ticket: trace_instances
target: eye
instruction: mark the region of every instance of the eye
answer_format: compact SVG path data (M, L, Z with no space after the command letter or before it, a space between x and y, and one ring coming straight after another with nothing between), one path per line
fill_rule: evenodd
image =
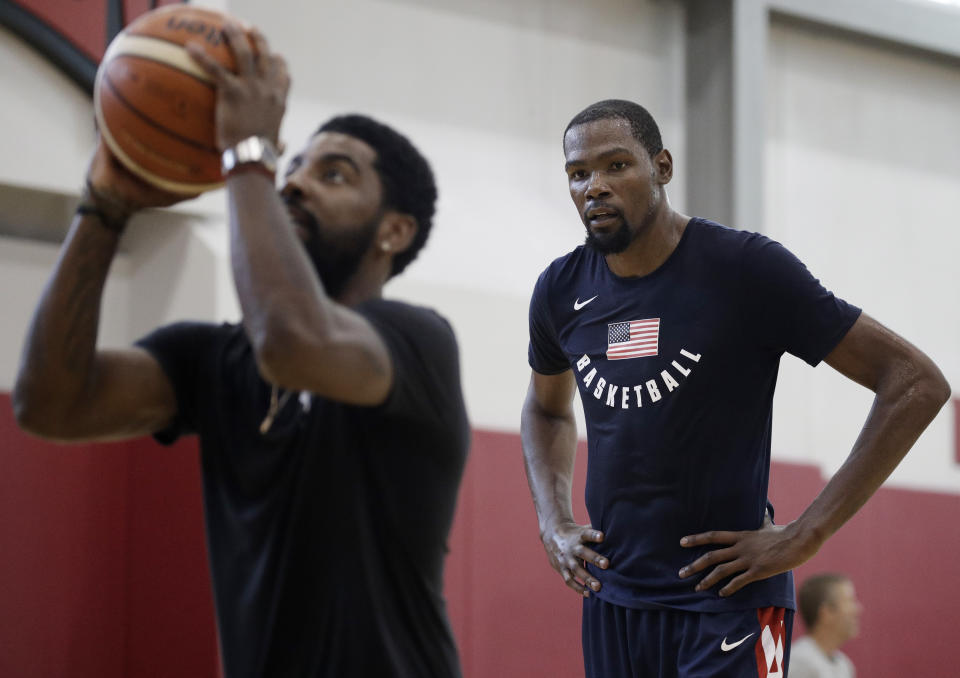
M610 166L612 170L618 171L627 168L627 163L623 161L613 161Z
M302 157L298 156L293 158L288 165L285 173L285 177L288 177L294 173L301 166L302 162Z
M586 175L585 170L581 169L576 169L569 172L569 177L571 180L578 179L583 179Z
M326 182L333 183L344 183L346 180L344 173L339 169L335 167L331 167L324 170L321 175L321 179Z

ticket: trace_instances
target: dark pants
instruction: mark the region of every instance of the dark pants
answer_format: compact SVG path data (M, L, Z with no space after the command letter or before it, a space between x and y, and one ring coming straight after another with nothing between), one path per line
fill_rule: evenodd
M783 608L770 607L734 612L710 613L665 609L634 609L617 606L592 595L583 602L582 638L586 678L785 678L788 664L794 612Z

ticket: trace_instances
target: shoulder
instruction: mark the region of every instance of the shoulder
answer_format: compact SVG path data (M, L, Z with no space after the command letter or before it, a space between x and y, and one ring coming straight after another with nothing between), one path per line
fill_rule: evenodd
M454 331L449 321L434 309L397 300L385 299L375 299L362 303L354 309L366 318L388 344L395 344L402 340L405 344L420 345L430 350L445 349L453 352L457 352L457 343Z
M452 328L448 320L434 309L397 300L380 298L367 301L356 307L356 311L373 322L404 326L430 327L452 334Z
M581 245L570 252L555 259L542 271L538 279L537 287L558 284L575 279L582 273L584 269L592 264L594 259L600 256L591 249Z
M812 640L810 636L804 636L793 642L791 648L791 655L798 653L801 655L805 655L809 653L812 648L813 644Z
M705 219L694 218L687 228L695 228L693 240L696 244L698 259L704 262L722 263L744 284L753 284L767 282L794 282L807 276L807 269L800 259L778 241L759 233L731 228Z
M228 342L238 334L243 335L242 326L227 323L219 324L196 321L180 321L158 327L134 343L139 346L151 350L159 350L166 346L182 345L186 347L191 346L195 349L201 349L217 343Z
M759 250L768 245L780 246L777 242L759 233L734 228L703 218L695 217L690 220L687 227L690 231L691 240L699 248L710 254L740 257Z
M847 675L852 676L854 675L854 666L852 662L848 656L844 653L838 649L837 654L837 658L838 662L844 666L847 672Z

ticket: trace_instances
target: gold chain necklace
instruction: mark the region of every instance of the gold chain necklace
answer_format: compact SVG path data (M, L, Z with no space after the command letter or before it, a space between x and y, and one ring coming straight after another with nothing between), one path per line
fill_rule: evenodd
M293 391L285 391L283 395L279 397L279 390L276 385L272 385L270 403L267 414L261 423L259 429L261 434L266 434L270 429L277 415L285 405Z

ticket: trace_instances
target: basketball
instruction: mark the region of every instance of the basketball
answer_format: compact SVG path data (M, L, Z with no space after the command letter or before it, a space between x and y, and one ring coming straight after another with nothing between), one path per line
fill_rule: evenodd
M184 46L192 42L201 43L209 55L225 67L235 70L234 58L221 30L228 16L213 11L177 4L151 11L130 23L109 45L97 73L94 98L95 114L100 133L111 151L127 169L150 184L173 193L195 195L221 186L220 153L215 144L215 89L210 77L192 60Z

